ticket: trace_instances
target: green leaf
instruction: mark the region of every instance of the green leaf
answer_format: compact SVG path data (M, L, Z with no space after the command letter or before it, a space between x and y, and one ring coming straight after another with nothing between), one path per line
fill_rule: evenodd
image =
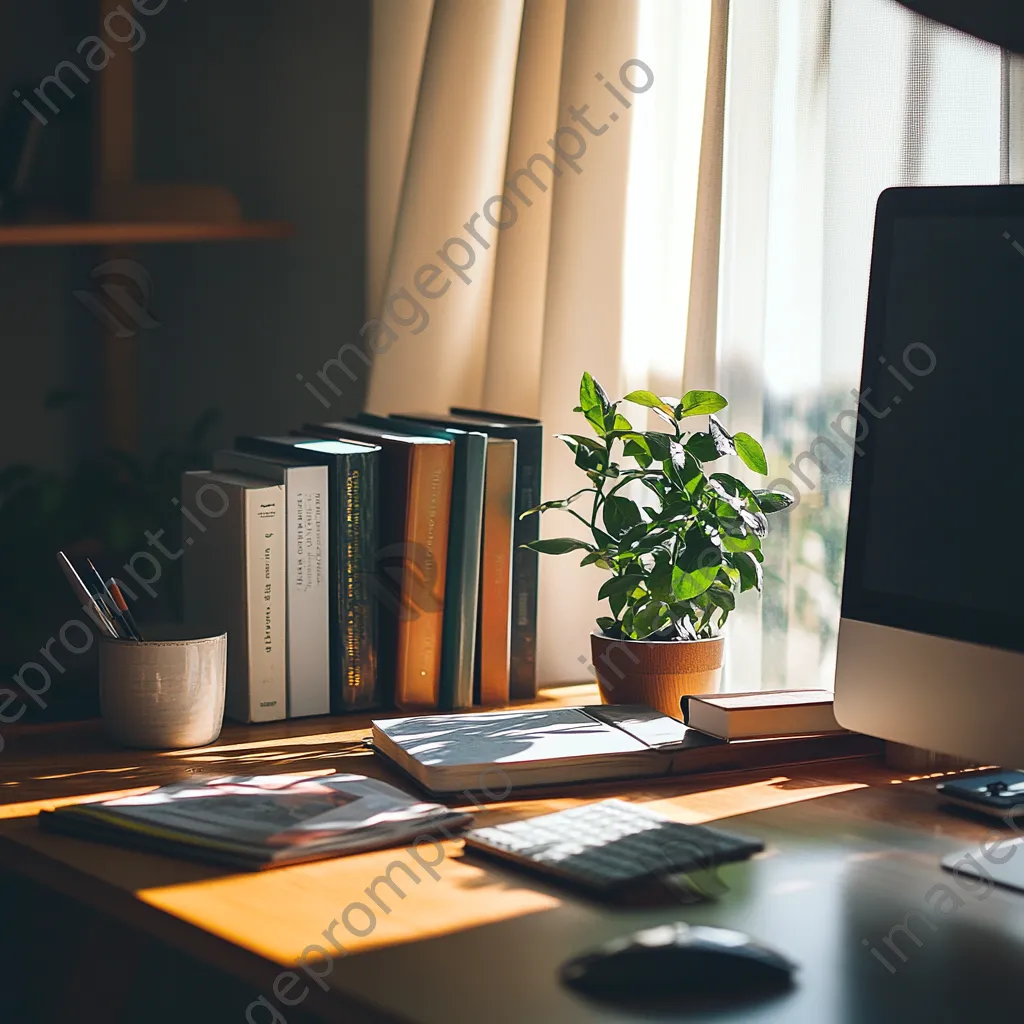
M720 478L713 476L709 481L709 485L721 498L727 505L738 512L747 506L743 498L730 492L727 486Z
M729 587L717 580L707 591L708 598L718 607L726 611L731 611L735 609L736 601L735 596Z
M616 412L613 422L613 427L611 428L615 431L632 431L632 425L624 416Z
M598 617L596 623L601 632L609 636L617 637L619 634L619 629L617 621L613 618L609 617Z
M660 600L669 601L672 597L673 567L667 551L663 549L657 552L654 565L648 577L647 587L651 595Z
M658 417L667 423L674 431L678 431L678 424L671 412L665 412L661 407L654 407L651 411L655 413Z
M767 490L754 490L755 501L763 513L770 514L784 510L792 505L794 501L793 497L783 492Z
M624 443L623 451L624 456L634 458L639 465L646 470L653 462L652 456L646 443L641 437L638 441L631 438Z
M670 446L673 439L670 435L659 431L648 431L643 434L653 458L657 461L664 461L670 458Z
M683 397L676 412L679 417L709 414L719 411L728 405L727 400L721 395L716 392L707 390L694 390L686 393Z
M692 600L705 592L712 584L717 577L718 565L705 568L699 568L693 572L688 572L677 567L673 575L673 594L679 600Z
M612 409L613 404L603 387L596 380L593 380L594 388L602 409L606 413Z
M758 551L760 547L760 540L756 534L752 533L746 533L742 536L738 536L730 531L726 530L721 537L723 548L728 552L751 552Z
M604 570L609 570L614 568L609 560L609 556L606 552L598 551L592 551L583 558L580 563L580 567L582 567L593 564Z
M603 436L605 432L604 414L607 406L607 398L589 373L585 372L581 380L580 389L580 407L587 420L598 435Z
M699 465L682 443L673 440L670 445L670 460L663 464L666 474L675 486L693 494L697 484L703 481L703 475Z
M667 625L669 621L668 607L664 602L653 600L643 606L639 611L634 614L632 634L635 639L644 639Z
M737 453L747 467L758 474L768 475L768 464L762 446L750 435L744 432L737 432L732 438Z
M597 551L594 546L574 538L552 538L533 541L521 546L541 553L556 555L563 554L578 550L585 550L589 552Z
M619 543L620 549L629 547L643 538L652 527L651 523L645 521L641 521L628 529L619 539Z
M667 404L659 397L652 392L645 390L635 390L626 395L623 400L628 401L641 406L653 409L660 410L669 417L674 417L674 412L671 406Z
M721 452L710 434L706 432L696 432L685 442L685 446L698 462L705 463L713 461L728 453Z
M618 495L613 495L605 500L603 507L603 519L606 529L612 536L617 538L621 536L628 530L642 521L642 516L638 507L632 500Z
M637 586L644 582L645 577L640 574L627 574L619 576L614 576L604 582L598 593L598 599L602 600L618 594L628 594L635 590Z
M731 437L717 418L713 416L709 416L709 433L719 455L730 455L736 452L735 446Z
M577 446L583 446L595 452L605 454L605 446L599 441L589 436L573 434L555 434L556 438L565 442L570 449L575 452Z
M740 512L741 517L749 529L759 538L763 538L767 535L768 527L767 518L760 512L753 512L743 509Z
M763 581L763 570L760 563L749 553L742 551L731 553L726 556L730 564L739 572L741 593L751 589L761 590Z

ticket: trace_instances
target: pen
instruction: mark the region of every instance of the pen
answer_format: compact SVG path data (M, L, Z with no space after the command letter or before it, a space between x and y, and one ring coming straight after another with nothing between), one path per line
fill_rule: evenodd
M83 609L93 618L96 623L106 630L111 637L120 638L118 631L98 600L92 595L63 551L59 551L57 555L58 561L77 599L82 602Z
M109 581L109 591L119 612L130 631L138 641L145 641L140 629L139 629L118 585L112 577Z
M97 580L99 585L98 593L94 588L90 587L90 591L99 601L108 615L112 617L116 616L120 619L120 616L115 603L107 585L90 559L86 558L87 565Z

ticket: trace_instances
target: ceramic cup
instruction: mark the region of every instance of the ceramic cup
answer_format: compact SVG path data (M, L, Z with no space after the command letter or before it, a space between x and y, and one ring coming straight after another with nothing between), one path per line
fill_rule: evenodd
M227 634L203 638L138 642L102 638L99 649L99 686L101 710L105 732L112 741L122 746L153 749L176 749L200 746L214 742L221 732L225 702Z

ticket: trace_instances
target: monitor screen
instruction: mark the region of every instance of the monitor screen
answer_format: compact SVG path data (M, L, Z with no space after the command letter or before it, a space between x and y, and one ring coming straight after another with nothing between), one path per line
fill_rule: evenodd
M952 638L1024 650L1024 306L1024 190L1013 190L1009 208L947 213L923 196L918 209L901 208L889 218L880 202L868 312L858 429L862 454L855 457L842 616Z

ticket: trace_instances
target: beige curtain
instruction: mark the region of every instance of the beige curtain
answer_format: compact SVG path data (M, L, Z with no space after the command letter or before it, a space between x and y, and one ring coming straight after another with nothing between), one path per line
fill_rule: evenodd
M544 498L576 488L575 470L553 433L579 429L572 409L583 369L591 372L611 391L654 385L678 394L687 387L714 383L727 0L374 0L368 196L368 322L362 333L374 360L367 405L373 412L443 411L457 403L542 418L546 431ZM597 578L568 558L542 558L538 664L541 683L588 679L589 636L597 610ZM572 533L569 522L548 519L544 535ZM665 141L683 133L686 142L665 155ZM653 279L668 282L651 296Z

